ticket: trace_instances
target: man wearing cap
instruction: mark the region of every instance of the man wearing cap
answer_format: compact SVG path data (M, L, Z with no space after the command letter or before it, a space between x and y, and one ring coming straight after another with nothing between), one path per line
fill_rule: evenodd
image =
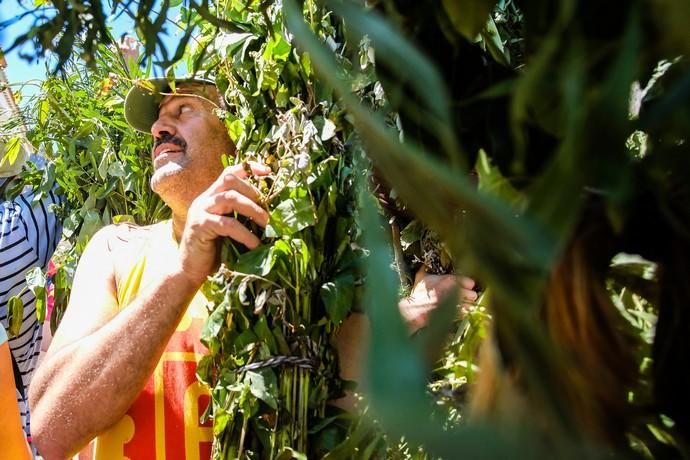
M217 265L217 237L229 237L251 249L259 245L259 238L231 216L235 211L263 227L268 223L268 213L257 204L258 193L246 180L247 173L241 165L222 168L221 154L234 154L234 147L221 120L212 111L225 103L212 81L195 78L176 81L174 95L164 79L154 79L134 87L125 100L125 112L128 122L139 131L149 131L154 136L152 188L172 208L172 220L145 227L118 225L103 228L93 238L84 253L76 271L70 303L43 364L35 377L30 396L34 420L33 436L40 453L48 460L68 458L94 440L79 458L110 459L210 459L212 427L199 424L199 417L208 403L209 392L195 378L196 364L206 351L197 338L207 312L205 299L198 289ZM435 281L423 303L436 302L435 292L450 287L447 279ZM253 175L267 175L271 169L259 164L250 164Z

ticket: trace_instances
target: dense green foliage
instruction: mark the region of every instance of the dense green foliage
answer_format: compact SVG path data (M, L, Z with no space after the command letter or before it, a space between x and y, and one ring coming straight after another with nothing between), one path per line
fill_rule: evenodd
M596 1L470 0L421 2L383 0L365 8L358 2L227 2L182 5L182 26L201 25L194 48L184 55L190 66L215 70L230 107L224 117L241 159L259 159L272 165L275 174L263 185L272 218L263 248L241 255L228 244L223 255L226 265L206 287L218 303L204 331L211 353L201 374L212 387L217 456L315 456L332 449L332 457L382 455L384 447L364 423L344 424L341 416L328 417L325 402L341 390L329 335L350 309L357 276L350 265L360 243L369 250L364 306L372 322L366 389L372 413L393 440L401 435L436 457L509 458L518 450L525 457L594 457L614 455L660 458L690 455L688 380L690 319L687 308L690 249L690 166L686 128L690 119L689 37L682 20L690 14L686 1L632 2L615 11ZM45 92L57 98L75 85L86 92L53 108L77 111L73 121L50 127L39 103L33 140L38 145L58 133L45 147L55 166L68 159L59 175L73 206L70 239L78 250L78 236L110 220L100 215L132 214L139 223L158 217L156 204L146 204L140 213L123 208L130 198L150 200L137 150L146 144L121 125L122 79L112 88L113 99L94 97L102 87L75 74L46 83ZM415 266L435 259L445 269L470 274L490 289L459 325L451 302L439 309L426 332L410 339L397 311L398 293ZM352 220L358 146L354 131L375 164L379 199L394 229L386 231L370 199L360 201L362 242ZM452 326L454 334L432 381L423 352L434 339L446 336ZM154 22L137 13L147 52L153 51L166 9ZM284 355L321 370L316 374L294 366L245 368ZM95 57L97 81L106 78L105 69L87 38L85 52ZM471 423L465 411L468 386L476 418ZM476 360L479 343L488 334L484 349L493 359ZM79 192L91 187L102 192L89 202ZM452 408L440 415L433 405L440 398ZM387 455L411 455L404 444ZM110 183L125 201L111 201ZM395 257L399 274L389 270Z
M357 247L358 232L355 220L354 184L361 168L354 164L362 155L351 126L329 90L314 82L310 60L290 44L278 5L265 6L227 0L216 5L223 17L240 25L243 31L202 33L196 53L189 55L192 61L201 53L209 57L202 67L213 70L230 109L222 115L238 151L228 162L257 161L271 166L273 174L253 180L262 193L262 202L271 212L262 247L242 254L228 241L222 259L224 265L205 287L207 295L216 305L201 335L211 352L200 365L199 375L212 390L212 404L207 414L212 417L215 437L214 458L311 458L323 456L345 440L350 416L326 404L344 394L335 349L335 332L352 308L362 250ZM304 2L314 31L334 41L341 40L326 11L312 2ZM362 84L358 91L366 93L370 85Z

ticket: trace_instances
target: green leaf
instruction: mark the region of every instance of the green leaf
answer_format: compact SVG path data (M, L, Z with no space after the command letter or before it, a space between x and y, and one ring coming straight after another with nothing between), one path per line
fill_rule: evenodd
M47 293L44 287L36 290L35 299L35 303L37 319L38 323L43 323L46 317L47 311Z
M27 286L31 291L35 293L37 288L44 288L46 283L46 278L43 272L40 267L36 267L27 272L26 277Z
M277 400L278 394L278 390L277 379L274 373L271 369L263 369L259 371L247 371L247 375L249 379L249 387L252 395L269 405L272 409L277 410L278 406Z
M122 163L121 162L116 160L111 163L110 164L107 171L109 176L116 177L124 177L126 174Z
M21 137L17 136L9 139L5 145L0 144L0 166L14 165L18 158L22 148L23 140Z
M241 120L237 119L230 120L226 118L225 123L230 137L233 142L238 143L241 137L244 132L244 126Z
M297 451L290 447L283 447L278 454L275 460L308 460L308 457L303 453Z
M320 289L320 294L329 317L334 324L340 324L347 316L351 308L354 296L354 277L349 273L337 277L332 281L327 282L323 284Z
M228 423L233 420L234 416L221 408L220 407L214 415L213 422L213 428L214 436L219 436L225 429Z
M239 256L234 267L230 267L235 271L246 274L252 274L262 276L266 276L271 270L278 259L291 253L288 243L282 241L277 241L273 244L262 245L255 249L245 253Z
M10 338L18 336L23 320L24 304L19 295L14 295L8 301L8 335Z
M417 220L412 220L400 233L400 242L403 250L407 250L411 245L419 241L421 237L423 226L421 222Z
M316 210L312 201L306 190L302 189L293 190L292 197L281 202L270 214L269 223L266 228L265 234L267 237L288 236L316 223Z
M110 155L108 152L104 152L102 156L97 170L99 175L102 180L105 180L107 177L108 169L110 165Z
M40 125L45 125L46 122L48 118L50 111L50 104L48 100L44 99L40 102L39 106L39 110L38 119Z
M291 253L296 264L300 276L304 276L308 274L309 263L311 259L310 249L304 240L296 238L289 241L289 246L292 248Z
M129 223L136 224L136 219L131 215L120 214L118 215L113 216L112 221L114 224L121 223Z
M501 173L498 167L492 165L490 160L483 149L480 149L475 166L476 171L479 179L478 190L485 193L495 196L519 209L523 208L526 202L526 196L515 189L512 185Z
M26 273L26 278L27 286L35 296L35 302L37 318L40 323L41 323L45 320L47 300L46 291L46 285L47 281L45 275L40 267L36 267Z
M312 75L312 70L311 59L308 53L303 53L301 54L300 63L304 71L305 76L308 78Z
M277 345L277 349L278 353L285 355L290 355L290 348L281 329L277 326L274 326L272 333Z
M204 345L210 348L209 344L218 336L224 324L229 305L226 301L223 301L214 309L205 322L200 334L200 339Z
M288 106L289 100L289 92L287 87L283 85L280 85L276 93L275 100L276 106L280 108L284 108Z
M362 198L360 227L367 230L364 234L366 247L371 252L368 258L367 283L370 287L366 292L364 304L370 320L373 333L370 338L370 348L366 356L367 369L366 382L372 397L372 404L378 414L390 424L405 423L404 411L413 410L418 414L429 414L430 407L425 397L426 375L424 360L409 339L407 330L398 311L398 297L399 283L391 267L392 257L389 244L385 239L379 218L370 197ZM393 431L401 430L402 426L398 425ZM398 401L406 401L405 405L400 405Z
M94 209L89 209L85 214L83 222L77 241L77 245L82 248L86 247L87 243L91 238L102 226L101 218L98 212Z
M456 29L470 41L474 41L484 25L488 22L490 14L496 4L496 0L442 0L443 6L451 22Z
M70 238L74 233L78 227L80 223L79 212L74 210L63 222L63 236L66 238Z
M323 127L321 133L321 140L326 141L330 139L335 136L336 130L336 126L330 119L325 119Z
M493 18L489 17L489 19L485 29L480 32L483 42L495 60L500 63L506 66L510 65L509 57L503 44L499 31Z
M263 58L267 60L280 61L285 62L289 55L292 48L290 44L284 40L282 36L276 34L269 40L263 54Z
M251 329L247 329L240 334L235 340L233 344L236 352L240 352L245 350L248 346L253 344L257 342L258 338Z
M216 39L215 46L219 51L221 56L226 58L234 53L238 47L257 38L257 36L251 33L243 32L233 33L220 34Z
M258 337L263 343L267 345L271 353L273 354L277 353L277 344L272 332L268 326L267 320L265 315L260 315L259 318L254 327L254 331Z

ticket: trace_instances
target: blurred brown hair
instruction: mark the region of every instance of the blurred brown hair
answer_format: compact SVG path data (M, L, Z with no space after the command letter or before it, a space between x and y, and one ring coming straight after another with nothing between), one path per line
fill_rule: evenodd
M626 398L638 375L634 340L606 290L606 275L613 252L613 239L609 227L591 221L583 223L566 248L553 270L544 293L540 316L548 336L562 361L560 371L554 376L552 382L563 403L576 425L582 429L584 435L598 442L619 446L625 444L625 435L631 409ZM475 417L520 419L534 402L528 400L519 368L504 365L501 361L499 339L494 329L491 339L486 342L480 356L480 375L474 389L470 406ZM552 430L551 421L537 418L538 409L529 412L529 419L541 428Z

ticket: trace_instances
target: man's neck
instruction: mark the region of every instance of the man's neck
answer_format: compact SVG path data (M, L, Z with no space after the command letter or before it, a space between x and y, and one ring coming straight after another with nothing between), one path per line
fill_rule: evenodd
M175 240L179 243L181 239L182 233L183 233L186 221L186 215L182 216L178 214L173 213L172 218L172 222L173 236Z

